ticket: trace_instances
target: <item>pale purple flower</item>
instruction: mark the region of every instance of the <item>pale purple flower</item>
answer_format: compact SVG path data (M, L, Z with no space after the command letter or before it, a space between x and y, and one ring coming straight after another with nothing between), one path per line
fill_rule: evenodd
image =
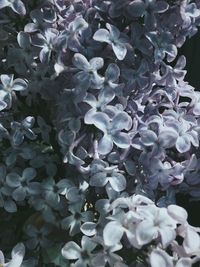
M107 22L106 26L108 30L104 29L100 29L96 31L93 37L94 40L101 42L105 42L111 45L114 52L118 60L123 60L125 57L127 53L127 49L126 44L128 40L127 36L125 35L120 34L120 32L115 26L108 23Z
M98 151L103 155L107 154L112 150L113 146L113 142L120 148L124 149L129 147L130 145L130 138L128 134L129 133L121 132L121 131L125 129L125 130L129 130L132 124L132 121L130 116L126 113L122 111L115 115L111 120L107 114L102 112L99 112L93 115L92 119L91 124L93 124L104 133L103 137L100 140L98 146Z
M22 263L25 253L25 247L23 243L18 243L12 250L11 255L12 259L6 263L5 264L5 259L3 254L1 250L0 252L0 266L5 267L20 267Z
M164 208L158 208L155 206L151 206L147 208L139 208L137 212L141 215L139 216L144 216L144 218L141 222L137 224L136 229L136 238L138 242L139 245L142 245L150 243L153 239L160 237L162 245L165 249L176 237L176 233L175 231L177 222L169 216L166 209Z

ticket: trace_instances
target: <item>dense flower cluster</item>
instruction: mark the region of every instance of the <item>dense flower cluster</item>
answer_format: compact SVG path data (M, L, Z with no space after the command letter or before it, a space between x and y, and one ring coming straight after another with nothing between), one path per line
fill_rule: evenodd
M187 222L187 211L176 205L176 193L186 194L193 200L200 200L200 159L199 148L200 126L200 93L185 81L186 69L186 58L178 53L178 49L197 32L200 25L200 0L48 0L42 1L0 0L0 180L0 227L5 230L0 232L0 265L11 267L57 266L66 267L190 267L200 260L200 229L192 226Z

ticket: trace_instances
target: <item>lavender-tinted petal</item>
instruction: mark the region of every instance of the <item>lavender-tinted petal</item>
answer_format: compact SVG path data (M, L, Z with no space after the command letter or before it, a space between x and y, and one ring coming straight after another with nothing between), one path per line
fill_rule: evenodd
M103 155L105 155L111 152L111 151L113 147L113 143L112 139L110 135L105 134L100 140L98 146L98 152Z

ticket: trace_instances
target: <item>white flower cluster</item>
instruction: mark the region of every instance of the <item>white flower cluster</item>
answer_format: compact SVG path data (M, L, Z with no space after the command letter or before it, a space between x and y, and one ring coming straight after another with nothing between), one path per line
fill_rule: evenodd
M104 241L106 245L111 246L115 245L121 241L124 234L133 247L140 249L145 245L149 244L149 257L147 260L151 267L189 267L200 259L200 228L191 226L187 221L188 216L185 209L176 205L170 205L166 208L160 208L155 205L154 202L141 195L133 195L132 197L126 198L117 198L112 204L110 210L112 210L113 215L108 217L110 221L106 225L103 232Z

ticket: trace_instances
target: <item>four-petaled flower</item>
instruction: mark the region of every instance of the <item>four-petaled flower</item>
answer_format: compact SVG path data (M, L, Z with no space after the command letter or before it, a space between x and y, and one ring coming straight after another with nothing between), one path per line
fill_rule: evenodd
M33 36L31 40L31 43L35 46L42 48L40 52L39 57L41 62L49 62L52 51L56 48L58 36L59 31L53 28L49 28L45 30L44 34L38 33Z
M12 191L12 196L14 200L19 201L23 201L26 197L28 195L36 195L40 193L40 183L38 182L31 182L35 177L36 176L36 172L35 169L31 168L26 168L23 172L21 176L18 174L13 172L9 173L6 177L6 181L7 185L14 189L13 193Z
M128 38L126 35L122 35L118 29L115 26L108 23L106 23L106 26L108 30L104 29L101 29L97 30L93 37L94 40L101 42L105 42L111 45L114 52L117 58L117 59L122 60L124 59L127 53L127 49L126 44L128 42Z
M111 119L106 113L100 112L95 113L92 118L91 124L93 124L104 133L103 137L100 140L98 146L98 150L100 154L105 155L109 153L112 150L113 146L113 142L120 148L124 149L129 147L130 145L130 138L128 134L129 133L121 132L124 129L128 131L131 127L132 123L132 120L130 116L125 112L122 111L118 113Z
M67 259L72 260L77 260L74 266L77 267L86 267L91 265L92 264L93 265L91 261L92 261L92 252L95 248L98 245L89 238L85 236L83 236L81 242L81 247L78 245L73 241L68 242L62 249L62 256Z
M10 108L12 104L12 98L14 95L14 91L22 91L27 89L27 82L19 78L15 79L13 74L9 75L5 74L1 74L3 75L0 75L0 79L2 84L0 84L0 101L0 108L1 110L5 108L7 106Z
M99 57L95 57L91 59L88 61L86 58L86 57L79 53L76 53L73 58L73 63L76 68L80 70L75 76L74 78L79 81L80 85L84 88L87 89L90 87L97 89L100 87L103 81L103 77L100 76L97 71L98 70L102 68L104 64L104 62L103 58Z
M23 140L24 140L24 136L31 140L35 140L37 136L35 134L31 129L33 126L35 121L34 117L29 116L25 118L21 123L19 122L14 121L11 123L11 127L13 131L12 140L15 146L22 144Z

